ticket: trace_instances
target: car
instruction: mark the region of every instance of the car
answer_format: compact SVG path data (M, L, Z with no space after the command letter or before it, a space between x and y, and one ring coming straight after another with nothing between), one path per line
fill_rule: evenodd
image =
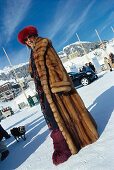
M83 72L77 72L79 73L74 72L70 72L68 73L71 79L72 80L75 87L80 85L85 86L86 86L92 82L94 80L98 78L98 77L93 71L85 72L87 71Z

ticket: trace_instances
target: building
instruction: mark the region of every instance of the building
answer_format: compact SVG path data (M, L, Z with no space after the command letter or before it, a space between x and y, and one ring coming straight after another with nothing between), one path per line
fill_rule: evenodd
M17 84L13 83L13 84L9 82L6 83L0 86L0 101L6 101L11 100L15 98L16 95L17 97L17 95L21 90L19 84Z

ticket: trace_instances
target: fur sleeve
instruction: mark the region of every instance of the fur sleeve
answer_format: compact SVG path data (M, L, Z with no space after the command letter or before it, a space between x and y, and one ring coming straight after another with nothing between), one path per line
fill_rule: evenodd
M49 78L49 82L51 89L52 93L65 92L69 92L71 89L71 83L68 78L66 71L63 66L61 60L60 60L58 55L54 49L52 45L52 43L51 45L49 41L49 50L47 51L46 60L46 65L48 69Z

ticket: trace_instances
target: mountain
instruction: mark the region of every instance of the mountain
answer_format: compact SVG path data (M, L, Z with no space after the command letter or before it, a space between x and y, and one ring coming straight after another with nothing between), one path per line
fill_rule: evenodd
M29 76L29 72L28 71L29 67L29 63L22 63L24 64L20 64L16 66L14 66L14 71L15 69L16 74L18 77L19 78L25 78ZM0 80L5 81L7 81L15 79L15 75L11 67L6 67L1 71L0 72Z
M83 56L84 54L84 52L80 43L79 42L75 42L75 43L68 45L62 49L64 50L58 53L58 56L59 54L62 58L62 54L64 57L64 55L68 57L70 54L75 53L78 55L76 56ZM89 52L94 50L98 48L100 48L100 43L98 42L81 42L84 48L85 50L86 48L86 53L90 53Z

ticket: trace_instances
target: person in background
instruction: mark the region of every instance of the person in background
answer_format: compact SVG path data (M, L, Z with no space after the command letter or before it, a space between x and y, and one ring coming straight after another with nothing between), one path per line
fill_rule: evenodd
M31 96L29 94L28 99L28 101L31 107L35 105L33 100Z
M89 67L95 72L95 67L90 61L89 63Z
M109 59L106 57L104 57L104 62L107 67L108 70L112 71L112 68L109 62Z
M109 56L109 62L112 68L114 68L114 54L112 53L110 53Z
M89 63L87 63L85 64L86 70L86 72L92 71L91 66L90 68Z
M66 161L73 154L77 154L80 149L89 144L95 142L98 138L97 127L96 123L93 118L89 112L86 108L82 100L76 90L71 79L70 78L56 52L52 45L51 40L45 38L39 37L36 27L32 26L29 26L24 28L19 32L18 37L18 41L22 44L26 46L31 49L31 53L29 65L29 71L31 76L34 80L37 92L39 97L42 110L45 117L46 121L51 128L51 137L53 141L54 151L52 156L53 164L57 165Z
M82 72L85 72L86 70L86 66L83 66L82 68Z
M81 67L77 70L80 72L82 72L82 68Z
M0 149L1 157L1 161L2 161L8 156L9 152L7 147L2 140L4 136L6 139L9 139L11 136L5 131L1 125L0 126Z

